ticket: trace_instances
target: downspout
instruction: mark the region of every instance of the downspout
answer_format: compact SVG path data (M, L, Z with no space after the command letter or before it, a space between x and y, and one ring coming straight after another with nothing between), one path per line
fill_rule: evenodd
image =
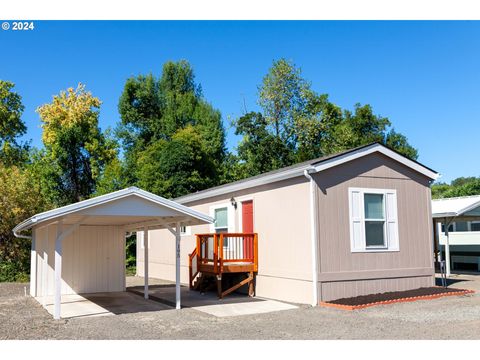
M317 242L318 244L317 227L316 225L317 219L316 194L315 189L316 185L313 178L310 174L311 169L304 169L304 176L309 180L310 184L310 215L311 241L312 263L312 287L313 295L312 306L318 306L318 262L317 253L318 249Z

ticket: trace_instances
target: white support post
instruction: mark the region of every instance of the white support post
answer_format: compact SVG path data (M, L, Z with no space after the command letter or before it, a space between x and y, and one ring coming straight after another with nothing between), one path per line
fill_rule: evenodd
M37 277L38 269L37 262L36 239L35 232L33 229L32 234L31 256L31 263L30 284L30 295L34 297L38 296L37 295Z
M148 256L149 240L148 227L144 227L144 234L143 238L144 244L144 298L147 299L149 298L149 293L148 275L149 277L148 270L148 266L149 260Z
M447 222L447 220L445 217L445 234L446 238L445 247L446 273L446 277L450 277L451 273L450 257L449 238L449 232L448 227L450 226L451 222Z
M180 238L181 224L177 221L176 228L175 236L176 240L176 309L181 309L181 298L180 277Z
M62 261L62 220L57 225L57 234L55 244L55 267L54 271L55 277L55 284L54 307L54 319L58 320L61 316L61 283Z
M46 303L48 283L48 253L47 248L45 245L43 254L42 273L42 305L45 309L46 307ZM48 236L47 234L47 238L48 240Z

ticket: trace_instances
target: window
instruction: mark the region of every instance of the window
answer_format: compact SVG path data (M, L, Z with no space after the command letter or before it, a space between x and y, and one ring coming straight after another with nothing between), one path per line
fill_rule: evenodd
M480 231L480 222L478 221L460 221L456 222L453 222L449 225L448 230L450 233L457 232L471 232ZM445 224L441 222L441 227L440 229L443 234L445 233Z
M359 188L349 188L350 229L351 252L399 251L398 234L396 190Z
M376 194L364 193L364 202L365 224L365 240L367 248L386 248L385 233L385 219L384 196L383 194Z
M181 236L186 236L191 235L191 227L189 226L181 226L180 229Z
M229 203L223 203L225 204L220 204L210 207L210 216L214 217L214 222L210 228L211 232L219 233L223 233L234 232L234 218L235 212L233 206ZM229 246L227 238L224 238L224 248Z
M215 209L215 214L214 218L215 220L214 224L215 228L215 232L220 233L224 233L228 232L228 209L226 206L225 208L221 208Z
M480 222L471 222L470 227L471 225L471 231L480 231Z

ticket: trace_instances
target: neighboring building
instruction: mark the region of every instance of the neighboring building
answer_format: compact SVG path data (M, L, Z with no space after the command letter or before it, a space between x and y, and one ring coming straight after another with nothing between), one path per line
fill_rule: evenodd
M432 200L432 214L435 222L436 242L436 247L440 254L441 259L449 260L447 266L450 269L456 271L480 271L480 195ZM448 230L446 233L445 224L448 224ZM449 252L450 256L446 256Z
M254 232L258 234L258 271L256 275L255 292L258 296L300 303L316 304L321 301L366 294L411 289L434 285L433 243L430 182L439 176L436 172L379 144L371 144L335 155L317 159L250 178L177 198L176 202L202 213L208 214L215 219L215 224L182 227L181 246L181 282L189 284L189 255L196 247L195 234L214 233L247 233ZM175 280L175 243L163 240L170 236L167 230L150 230L149 235L149 276L171 280ZM144 274L144 252L143 235L140 231L137 243L137 273ZM235 250L235 243L223 243L223 254Z

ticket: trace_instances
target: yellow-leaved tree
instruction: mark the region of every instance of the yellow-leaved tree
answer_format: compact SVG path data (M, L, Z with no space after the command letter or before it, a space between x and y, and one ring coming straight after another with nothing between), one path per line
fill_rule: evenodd
M45 158L51 167L48 173L49 179L55 183L56 201L59 205L79 201L89 197L95 192L95 184L106 164L116 157L117 153L115 141L107 136L100 130L98 120L101 101L85 89L85 85L79 84L76 89L70 88L54 96L52 102L41 106L37 110L41 118L43 131L42 138L45 149Z

